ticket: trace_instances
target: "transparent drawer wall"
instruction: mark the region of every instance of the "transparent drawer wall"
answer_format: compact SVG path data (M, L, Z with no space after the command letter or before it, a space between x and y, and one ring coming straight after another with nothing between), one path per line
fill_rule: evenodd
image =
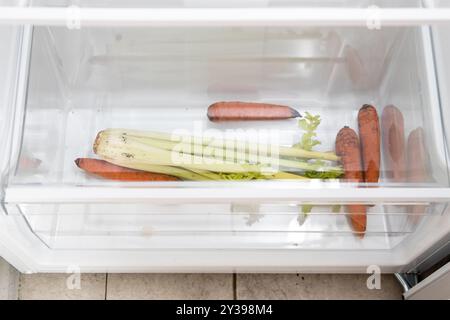
M50 249L155 249L162 248L211 249L215 248L248 249L269 249L273 248L292 249L338 250L361 249L392 249L427 220L439 219L444 208L444 204L410 204L402 205L382 204L371 207L367 216L367 230L364 235L356 233L350 228L348 215L340 205L316 205L313 213L307 215L301 214L301 205L293 203L266 204L230 203L202 204L197 203L177 205L88 204L40 205L7 205L8 212L21 224L27 225L38 238Z
M355 233L348 224L349 215L345 201L329 203L305 201L300 189L324 189L324 197L331 192L330 185L353 192L359 188L373 187L390 196L390 191L399 188L443 188L449 185L440 106L437 99L429 27L386 27L379 30L346 27L330 28L215 27L211 28L86 28L76 30L54 27L33 27L31 41L26 105L15 121L22 134L15 142L6 188L5 207L9 215L26 226L50 249L257 248L328 249L392 249L429 219L438 219L444 212L446 203L429 201L363 201L367 208L367 228L364 238ZM190 203L189 199L178 199L176 191L165 203L154 203L150 200L138 203L125 199L120 203L100 203L89 188L107 192L108 188L129 189L153 188L179 190L195 187L206 191L220 183L224 193L236 186L253 190L286 186L284 181L227 183L222 181L128 183L107 181L87 175L75 166L74 160L79 157L93 157L92 144L97 132L106 128L124 128L170 132L181 129L191 132L197 128L222 131L233 129L278 130L281 144L290 145L299 140L298 120L220 124L208 122L206 108L214 101L237 100L285 104L320 115L322 120L318 134L321 151L333 151L336 133L345 125L357 128L357 111L364 103L374 104L380 115L385 106L393 104L404 114L405 137L416 128L423 128L426 151L429 157L428 175L419 181L393 181L382 164L380 182L375 186L349 184L344 181L315 180L292 182L299 190L298 198L290 201L257 200ZM60 188L68 191L64 200L52 201L51 191ZM85 191L85 200L70 201L71 193ZM302 209L313 204L312 212L303 216ZM34 192L42 198L33 200Z

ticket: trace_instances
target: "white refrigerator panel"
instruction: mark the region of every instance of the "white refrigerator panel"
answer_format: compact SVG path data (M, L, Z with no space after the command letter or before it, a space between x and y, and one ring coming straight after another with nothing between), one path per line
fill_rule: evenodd
M77 267L83 272L365 272L370 265L380 266L382 272L408 271L425 256L447 241L450 235L448 145L444 137L450 105L446 102L445 43L427 24L445 25L450 19L447 11L420 8L420 2L397 1L398 9L389 7L389 1L333 1L340 9L313 8L312 2L302 1L309 10L282 7L278 1L262 1L254 11L233 7L228 10L214 8L200 9L197 1L177 1L173 9L139 8L134 0L127 11L120 11L96 1L99 8L56 7L53 1L36 1L33 7L4 5L0 15L2 45L0 64L9 72L0 75L0 89L3 141L8 152L2 154L2 211L0 215L0 254L22 272L64 272ZM344 125L355 127L358 108L365 103L375 104L380 114L385 106L395 104L405 116L405 136L419 127L425 134L430 176L422 181L392 181L383 163L380 182L374 186L334 180L284 181L195 181L128 183L101 180L84 174L73 164L76 157L95 157L91 147L97 132L109 127L165 131L211 129L222 132L228 129L263 130L269 126L277 131L282 145L290 145L298 138L298 123L294 120L245 124L234 123L225 128L206 119L205 110L210 103L222 100L264 101L292 105L321 115L323 121L318 134L323 152L333 150L336 133ZM347 205L367 204L367 229L363 237L354 232L348 222L350 214ZM375 12L382 29L366 27ZM310 205L314 208L307 216L302 213L303 208ZM10 27L32 22L36 26ZM366 9L374 3L378 8Z

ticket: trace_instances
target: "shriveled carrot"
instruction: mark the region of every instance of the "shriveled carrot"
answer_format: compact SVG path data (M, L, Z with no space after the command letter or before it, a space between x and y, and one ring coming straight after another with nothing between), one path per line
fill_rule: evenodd
M402 112L396 107L392 105L388 105L383 110L381 118L381 125L384 165L386 178L394 182L404 182L406 179L406 165L405 145L404 120Z
M108 179L112 180L125 181L176 181L180 179L169 175L138 170L132 169L127 168L115 165L103 160L88 158L79 158L75 160L76 165L88 173Z
M341 161L344 169L344 178L350 182L364 182L363 165L362 167L360 144L357 134L354 130L346 126L339 131L336 138L336 154L341 157ZM366 229L366 207L363 205L356 204L346 206L350 216L349 216L351 224L354 230L359 233L362 238Z
M371 105L365 104L360 108L358 115L359 134L361 142L362 161L364 170L364 181L370 183L377 183L379 179L380 167L380 132L378 115L376 109Z
M410 132L408 137L407 146L407 178L408 182L427 182L431 179L428 171L428 155L425 148L425 145L423 128L419 127Z
M290 107L281 105L262 103L242 102L234 101L232 102L218 102L209 106L207 114L208 118L213 122L228 121L234 121L265 120L274 120L294 118L302 116L296 110Z
M428 166L429 161L427 152L426 152L423 128L419 127L414 130L409 134L407 142L407 182L420 183L429 182L431 179ZM416 225L426 211L426 206L422 205L414 205L411 209L411 214L408 219Z

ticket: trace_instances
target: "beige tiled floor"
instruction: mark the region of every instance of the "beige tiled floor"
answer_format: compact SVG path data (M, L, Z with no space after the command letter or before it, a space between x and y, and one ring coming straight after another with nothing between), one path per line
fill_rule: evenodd
M19 273L10 265L4 260L0 256L0 300L17 300L17 290L19 279Z
M19 299L23 300L36 299L43 299L47 300L54 299L61 299L65 300L78 299L94 300L95 299L105 299L106 285L106 274L82 274L80 280L79 287L77 284L68 274L37 274L27 275L23 274L20 276L19 291Z
M21 275L19 290L19 299L167 299L311 299L401 299L401 289L392 275L385 275L381 278L381 290L369 290L366 286L367 275L315 274L210 274L81 274L80 289L68 289L67 282L72 283L67 274L34 274L32 275Z
M107 295L107 299L209 299L233 299L233 274L109 274L108 278Z
M236 295L238 299L401 299L402 295L401 288L394 277L391 275L383 275L380 282L381 286L380 290L375 289L371 290L368 289L366 283L368 276L364 274L359 275L351 274L238 274L236 284Z

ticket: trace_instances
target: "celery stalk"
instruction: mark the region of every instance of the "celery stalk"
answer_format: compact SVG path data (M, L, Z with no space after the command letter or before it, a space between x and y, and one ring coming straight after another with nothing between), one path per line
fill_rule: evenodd
M171 134L158 132L122 129L106 129L105 132L124 134L130 136L156 139L160 140L173 142L177 143L182 142L198 145L223 148L230 145L235 146L238 151L249 153L254 152L253 150L249 150L246 146L248 144L244 144L244 148L240 148L240 144L233 140L217 139L212 137L208 139L204 137L197 137L195 136ZM305 150L298 147L288 147L279 145L267 144L254 144L255 150L275 150L271 148L277 149L280 156L310 159L317 159L333 161L339 161L339 157L331 152L322 152Z
M107 161L113 164L133 169L164 174L171 175L179 178L183 180L199 180L197 181L206 180L211 180L211 179L203 175L187 170L178 167L157 165L142 163L125 161L121 161L116 159L109 159L108 157Z
M249 154L247 153L221 148L198 146L194 146L191 144L183 142L174 142L155 139L147 137L132 137L138 141L151 146L175 152L177 148L188 153L201 156L208 152L212 152L212 158L219 159L223 159L228 161L237 162L241 159L245 159L249 158ZM256 155L256 159L260 163L267 165L284 167L294 169L314 171L334 172L338 174L343 172L340 167L334 167L312 164L309 163L273 157Z
M334 172L338 174L342 173L341 167L331 167L272 157L257 156L256 158L261 164L252 164L248 162L238 163L240 159L246 159L248 154L241 152L229 152L225 155L226 150L218 148L198 146L194 147L188 143L180 142L179 143L155 139L147 137L137 137L115 131L112 132L108 130L99 133L95 143L94 149L96 153L102 156L110 158L118 157L131 159L140 162L145 162L159 165L180 166L190 169L197 169L218 172L260 172L266 168L271 168L279 166L297 170L314 171ZM207 157L197 156L196 153L201 155L206 151L210 151L211 155ZM174 157L179 160L174 162Z
M106 132L100 132L97 137L94 144L94 152L106 160L110 161L114 160L126 163L141 163L157 165L176 166L188 169L196 169L217 172L226 172L230 173L237 172L260 172L265 168L259 165L255 165L246 163L242 164L221 161L221 159L208 157L200 157L188 154L176 153L140 142L138 139L124 135L111 134ZM179 156L180 158L174 161L173 156ZM188 156L184 159L181 157Z

